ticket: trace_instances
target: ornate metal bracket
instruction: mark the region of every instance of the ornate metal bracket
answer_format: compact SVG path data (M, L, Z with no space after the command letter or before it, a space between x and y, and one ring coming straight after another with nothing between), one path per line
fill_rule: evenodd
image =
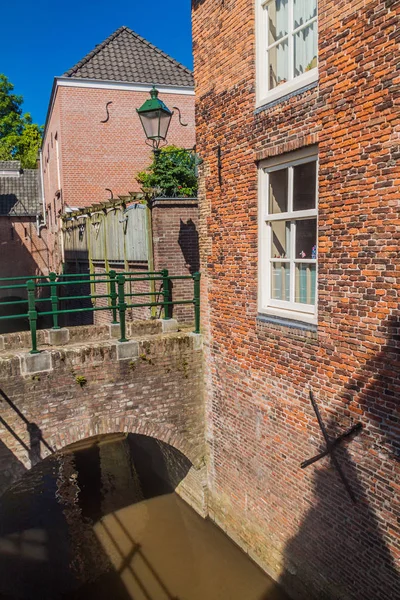
M108 121L110 117L109 110L108 111L108 106L112 104L114 102L110 101L106 103L106 110L107 116L105 120L100 121L101 123L105 123L108 122Z
M304 468L316 462L322 458L329 455L340 477L345 488L353 503L356 504L357 500L334 452L336 447L345 439L360 432L363 426L361 422L358 423L352 427L346 432L333 439L328 435L312 391L310 389L310 400L317 418L318 423L326 443L326 449L321 453L310 459L303 461L300 466Z
M179 108L175 106L173 106L173 109L178 111L178 116L180 125L184 127L188 126L188 123L183 123L181 119L181 112Z

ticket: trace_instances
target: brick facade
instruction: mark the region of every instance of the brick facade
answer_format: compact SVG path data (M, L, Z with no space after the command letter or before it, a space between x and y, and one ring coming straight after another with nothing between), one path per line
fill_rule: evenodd
M398 520L400 512L399 426L397 400L400 391L398 354L399 340L398 283L399 133L398 26L400 11L397 1L319 2L319 83L300 93L255 111L255 4L249 0L193 0L193 16L198 150L204 161L200 191L200 253L202 276L202 322L206 339L205 351L209 461L210 515L293 595L293 599L393 599L398 598L400 549ZM270 323L257 315L258 227L257 161L316 144L319 150L318 324L314 331ZM308 387L314 390L330 434L337 435L361 420L363 433L337 453L359 501L353 506L328 458L302 471L299 463L318 452L323 442L308 396ZM221 146L221 182L218 175L217 146Z
M46 236L46 232L41 228L40 237L35 217L23 216L0 216L0 277L7 277L48 273L49 255Z

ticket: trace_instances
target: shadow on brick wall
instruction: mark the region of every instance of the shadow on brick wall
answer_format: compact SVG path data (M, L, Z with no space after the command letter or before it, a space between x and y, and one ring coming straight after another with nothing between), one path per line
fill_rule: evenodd
M0 220L7 218L9 225L9 237L2 240L2 253L0 261L0 277L5 278L43 274L34 257L45 254L45 259L41 261L43 265L48 264L48 247L42 239L43 249L36 247L34 238L29 238L29 231L36 226L30 222L26 222L24 228L32 248L32 253L28 250L27 246L13 226L13 221L7 217L0 216ZM28 308L27 302L22 304L14 304L22 300L27 300L27 293L25 289L18 287L6 289L0 287L0 317L27 314ZM0 334L29 330L29 324L27 316L18 318L0 320ZM36 306L38 313L38 321L37 325L39 329L48 327L50 323L49 317L39 314L49 309L49 304L40 302ZM20 280L12 280L7 282L0 282L0 286L22 285ZM43 298L49 296L49 288L43 288L38 292L38 297ZM10 305L9 301L15 303Z
M295 597L323 600L364 600L370 598L376 600L396 600L400 586L400 575L389 547L390 539L396 544L396 530L399 512L397 489L394 485L399 469L399 408L398 399L400 395L400 322L398 316L392 315L380 328L387 340L385 346L356 373L351 377L342 390L340 397L347 406L354 403L363 409L363 420L364 428L359 440L367 451L359 455L362 460L359 466L352 461L345 446L334 450L357 499L357 504L353 506L340 480L338 474L326 458L314 469L314 497L310 499L311 507L298 532L287 544L285 552L285 568L279 582ZM333 438L342 433L332 421L326 425ZM353 459L357 462L358 452Z
M180 228L178 240L178 243L180 247L186 264L191 275L192 275L200 270L199 237L195 224L190 218L186 223L180 218Z
M51 453L55 452L43 437L40 428L34 423L29 421L1 388L0 390L0 405L2 414L0 417L0 425L11 434L17 445L25 451L32 467L42 460L41 453L41 443ZM16 481L26 472L26 468L6 445L0 441L0 495L15 481ZM13 416L16 415L18 419L24 423L28 436L28 440L26 442L20 437L9 423L4 417L5 410L4 410L6 404L11 408Z
M323 600L363 600L370 598L376 600L395 600L397 592L400 588L400 577L391 554L384 541L380 532L384 524L379 524L374 511L370 506L357 475L357 468L351 461L345 449L337 450L337 455L358 502L355 506L350 501L333 467L317 468L314 477L314 494L312 505L298 532L288 543L285 550L285 568L280 580L281 585L296 598ZM300 592L300 596L296 596L294 592Z

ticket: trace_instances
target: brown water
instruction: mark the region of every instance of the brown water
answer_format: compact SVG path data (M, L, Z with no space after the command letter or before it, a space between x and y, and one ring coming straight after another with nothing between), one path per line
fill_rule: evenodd
M35 600L77 599L192 600L288 600L286 595L214 524L202 518L172 491L191 466L185 457L169 446L142 436L129 436L62 454L45 460L24 476L23 480L0 499L0 597Z

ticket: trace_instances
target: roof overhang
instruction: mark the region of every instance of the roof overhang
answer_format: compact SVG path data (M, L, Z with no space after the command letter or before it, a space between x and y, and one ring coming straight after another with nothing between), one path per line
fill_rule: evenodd
M69 87L91 88L102 89L113 89L127 91L150 92L154 85L160 93L164 93L184 95L193 95L195 94L193 86L176 86L159 84L156 82L147 83L123 82L84 78L62 77L55 77L56 86Z

